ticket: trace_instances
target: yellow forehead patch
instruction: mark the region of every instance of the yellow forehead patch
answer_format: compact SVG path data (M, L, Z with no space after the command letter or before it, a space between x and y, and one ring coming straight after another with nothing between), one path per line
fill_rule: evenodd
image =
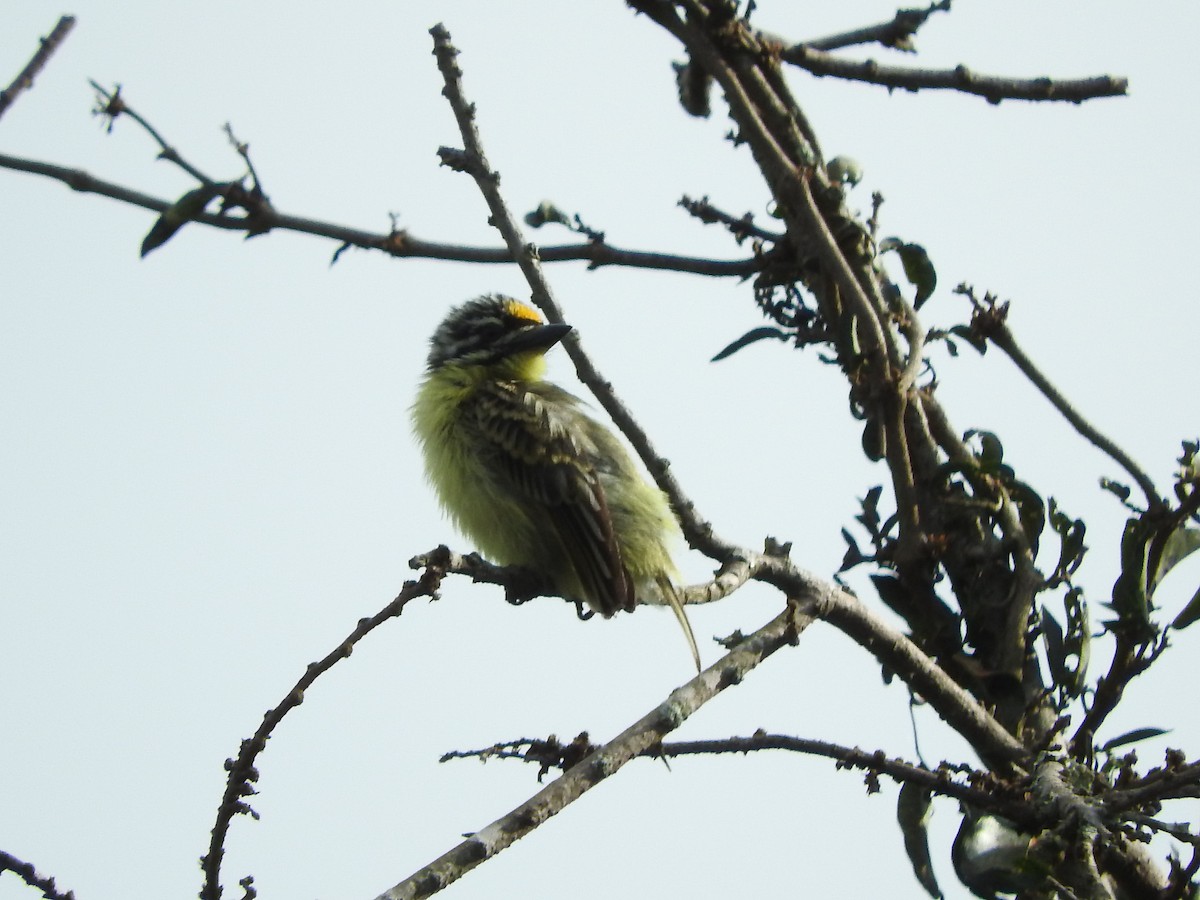
M527 320L532 324L543 324L542 316L534 308L527 304L510 298L505 305L505 311L515 318Z

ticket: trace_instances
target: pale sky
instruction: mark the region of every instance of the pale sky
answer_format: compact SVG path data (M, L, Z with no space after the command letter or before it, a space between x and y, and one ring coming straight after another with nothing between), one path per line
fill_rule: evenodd
M331 268L332 243L283 232L251 240L193 225L142 261L137 249L154 216L44 179L0 169L4 290L0 297L0 691L5 709L0 845L87 900L194 897L229 758L306 668L399 592L411 556L445 542L466 552L425 486L407 418L431 331L449 306L486 291L528 295L516 268L402 260L350 250ZM129 119L108 134L94 117L88 78L114 84L191 161L219 180L242 174L221 127L233 123L278 210L378 232L397 221L422 239L499 246L473 181L438 165L437 147L461 145L431 52L430 26L442 20L452 33L489 156L516 211L551 198L624 247L738 259L743 251L675 206L684 193L766 220L766 197L745 148L732 148L723 103L706 122L685 116L675 100L673 39L620 3L355 2L322 16L285 2L151 4L82 0L66 10L41 2L9 5L0 32L0 82L8 83L64 11L79 19L65 46L0 123L0 152L77 167L157 196L175 197L194 186ZM882 231L925 245L938 269L939 290L922 312L926 326L964 322L967 303L949 291L963 280L1012 300L1011 327L1056 384L1167 489L1181 440L1200 435L1195 359L1200 320L1194 282L1199 7L1189 0L1150 4L965 0L926 25L915 59L872 47L846 56L1025 77L1128 76L1130 96L1069 106L897 92L794 74L791 80L829 155L852 155L866 174L851 203L867 209L873 189L885 194ZM437 762L441 753L521 737L612 737L691 676L675 620L661 609L581 624L562 602L508 607L497 590L449 578L437 603L417 601L318 682L261 755L257 822L239 818L227 843L226 898L250 872L263 898L372 898L533 794L536 769L514 762ZM547 269L568 321L720 533L754 548L768 535L794 542L793 559L825 577L837 570L859 498L887 472L864 461L841 379L810 352L762 342L717 365L708 358L761 320L747 284L568 263ZM454 900L511 897L925 896L911 876L894 819L896 785L867 798L861 778L824 760L778 754L633 764L444 894ZM834 629L818 624L672 736L688 740L775 731L915 758L905 690ZM996 431L1020 476L1089 524L1083 582L1096 609L1112 590L1123 511L1096 481L1122 472L1074 435L1004 357L932 351L954 426ZM1196 716L1174 712L1200 642L1200 628L1176 635L1176 651L1134 687L1102 739L1142 725L1177 729L1138 748L1149 765L1170 745L1197 753ZM757 24L797 40L889 19L894 4L760 1ZM779 596L754 586L691 615L706 665L721 655L709 636L757 629L779 611ZM948 898L967 897L948 864L958 807L940 801L932 824L933 863ZM916 716L925 760L974 760L928 708ZM1158 598L1169 621L1200 580L1195 563L1165 582ZM0 900L37 897L10 876L0 879ZM569 386L574 375L562 352L551 355L551 375ZM1196 821L1200 805L1188 800L1163 817ZM703 580L712 565L685 556L685 574ZM555 244L572 236L546 228L530 239ZM863 572L854 582L876 607Z

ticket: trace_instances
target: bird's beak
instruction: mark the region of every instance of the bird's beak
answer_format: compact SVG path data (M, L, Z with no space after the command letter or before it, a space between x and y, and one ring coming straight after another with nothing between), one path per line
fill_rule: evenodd
M572 326L562 323L552 323L525 328L506 336L501 343L503 355L507 355L520 352L537 351L545 351L559 342L572 330Z

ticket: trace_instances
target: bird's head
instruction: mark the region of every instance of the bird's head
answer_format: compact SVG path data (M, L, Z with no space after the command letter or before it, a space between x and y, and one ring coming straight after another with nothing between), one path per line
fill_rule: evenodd
M527 369L571 330L571 326L563 324L547 324L533 307L514 299L500 295L484 295L452 309L436 330L431 340L428 365L431 372L449 365L465 367L492 367L500 365L520 373Z

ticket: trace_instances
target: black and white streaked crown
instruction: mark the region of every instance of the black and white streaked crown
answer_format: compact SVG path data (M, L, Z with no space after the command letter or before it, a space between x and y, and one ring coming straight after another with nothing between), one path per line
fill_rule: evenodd
M505 338L521 330L543 325L544 321L533 307L515 299L500 294L490 294L479 297L453 308L434 332L428 357L428 368L435 369L452 362L488 363L503 355Z

